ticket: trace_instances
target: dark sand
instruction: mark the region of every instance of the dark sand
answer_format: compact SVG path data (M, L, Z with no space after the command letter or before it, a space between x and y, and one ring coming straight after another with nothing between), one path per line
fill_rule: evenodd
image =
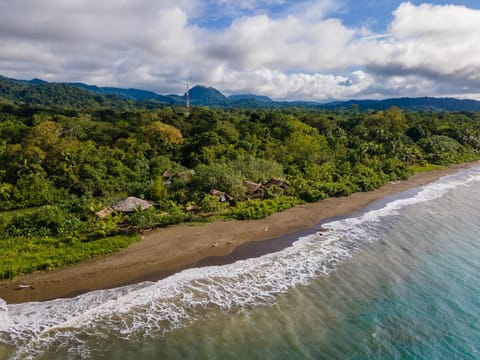
M186 268L232 262L240 258L251 257L278 250L290 244L300 236L315 232L321 223L330 218L349 215L366 207L375 201L396 193L418 187L465 168L480 166L480 162L454 165L446 169L417 174L406 181L391 182L374 191L354 194L348 197L332 198L295 207L260 220L242 221L219 221L203 225L191 225L185 224L158 229L144 233L143 239L120 252L49 272L38 272L9 281L0 282L0 297L9 303L18 303L30 301L41 301L63 297L69 297L97 289L111 288L146 280L158 280ZM28 288L18 289L19 284L32 285Z

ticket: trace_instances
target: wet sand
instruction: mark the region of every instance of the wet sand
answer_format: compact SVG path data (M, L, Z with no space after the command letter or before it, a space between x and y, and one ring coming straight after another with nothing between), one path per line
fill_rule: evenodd
M142 240L117 253L48 272L38 272L9 281L0 282L0 297L9 303L18 303L30 301L41 301L64 297L69 297L97 289L111 288L148 280L155 281L186 268L233 262L241 258L258 256L265 253L279 250L290 244L300 236L317 231L321 223L330 218L349 215L366 207L375 201L396 193L418 187L465 168L480 166L480 162L455 165L446 169L431 171L414 175L408 180L389 183L374 191L354 194L347 197L332 198L295 207L260 220L238 221L219 221L202 225L183 224L159 229L144 233ZM19 290L19 284L31 286Z

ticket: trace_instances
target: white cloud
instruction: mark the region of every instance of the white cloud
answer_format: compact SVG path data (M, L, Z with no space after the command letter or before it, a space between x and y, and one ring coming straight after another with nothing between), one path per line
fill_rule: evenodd
M440 5L424 4L416 6L408 2L404 2L394 11L394 20L391 25L392 32L400 39L429 39L434 42L456 40L460 37L466 36L471 37L478 37L478 31L480 27L480 11L467 8L468 7L453 5Z
M214 37L214 41L206 50L207 54L216 57L221 61L228 61L233 67L251 69L262 67L268 67L276 69L287 69L291 71L326 71L348 67L356 47L354 40L355 31L344 27L338 20L332 19L307 24L295 15L280 19L272 19L265 15L243 18L236 21L223 33Z
M224 69L218 69L218 83L228 94L243 92L247 89L253 89L257 92L280 100L290 100L307 99L324 100L353 97L357 94L367 89L373 82L373 78L367 74L358 70L345 76L340 76L319 74L297 73L288 74L284 72L261 67L260 69L249 71L235 71Z
M297 99L314 100L369 97L466 94L480 98L480 43L477 38L480 33L480 11L461 6L402 3L395 12L387 34L372 33L368 28L347 27L340 19L329 17L330 13L348 4L329 0L303 1L279 0L222 0L218 2L187 0L42 0L0 0L0 74L20 78L40 77L52 81L81 81L102 85L144 88L161 92L183 92L185 83L202 83L227 92L254 92L280 99ZM233 22L219 28L200 27L198 19L220 9L230 16L237 16ZM278 10L273 15L268 12L272 5Z
M47 0L41 2L33 0L0 1L0 72L8 74L18 73L18 69L29 63L32 68L24 76L32 74L49 79L79 81L90 79L100 80L99 85L146 84L150 87L155 81L155 72L170 72L181 63L181 58L188 58L194 52L195 28L188 24L188 13L196 8L195 1L179 0L164 0L160 2L153 0L119 1L63 0L59 1ZM9 63L13 57L17 62L16 66ZM130 78L127 82L121 81Z
M374 46L372 50L365 55L365 65L367 69L382 77L402 77L409 80L413 75L418 79L428 80L431 84L428 90L434 93L445 93L445 89L451 88L453 93L461 88L470 90L474 88L480 93L480 44L477 39L480 32L480 11L460 6L447 5L443 6L427 4L416 6L409 3L403 3L394 13L394 19L390 26L391 32L391 37L379 40Z

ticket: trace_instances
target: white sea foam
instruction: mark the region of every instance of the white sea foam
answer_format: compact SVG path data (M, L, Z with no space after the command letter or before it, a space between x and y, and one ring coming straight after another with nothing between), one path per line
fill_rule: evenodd
M403 199L393 200L380 209L373 210L365 213L358 217L348 218L324 224L325 227L331 229L343 229L360 225L366 222L376 222L386 216L398 214L399 210L407 206L413 205L433 200L441 197L450 191L460 186L467 186L473 182L480 182L480 168L473 168L453 175L447 176L422 188L415 196Z
M307 284L312 278L330 273L340 263L350 258L361 249L363 244L376 239L375 225L384 217L395 215L404 207L436 199L454 188L480 180L480 169L471 169L442 179L421 189L412 197L391 201L381 208L365 212L361 215L324 224L331 231L299 238L293 245L281 251L256 258L239 261L228 265L189 269L157 282L147 282L115 289L96 291L70 299L60 299L48 302L7 305L0 298L0 343L10 344L17 348L12 358L28 358L32 354L39 354L51 348L59 348L87 356L90 350L86 344L91 339L105 347L112 343L111 339L128 340L160 335L206 316L213 311L240 311L250 306L273 304L276 295L300 284Z

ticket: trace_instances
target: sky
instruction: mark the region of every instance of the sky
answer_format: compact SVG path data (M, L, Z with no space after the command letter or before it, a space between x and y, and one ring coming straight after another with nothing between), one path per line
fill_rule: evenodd
M183 94L186 84L212 86L227 94L251 93L269 96L276 100L304 100L317 101L427 96L470 98L480 100L480 0L416 1L362 0L63 0L0 0L0 75L20 79L40 79L57 82L81 82L101 86L130 87L154 91L161 94Z

